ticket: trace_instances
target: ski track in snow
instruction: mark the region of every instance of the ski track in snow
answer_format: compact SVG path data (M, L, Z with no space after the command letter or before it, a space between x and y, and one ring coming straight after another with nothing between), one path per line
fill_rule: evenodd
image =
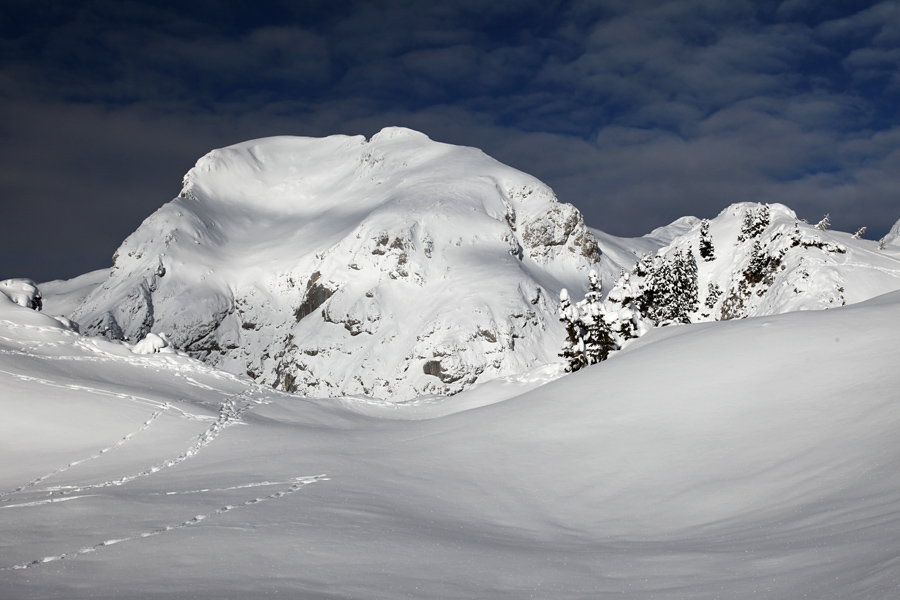
M83 555L95 552L103 548L126 542L147 538L197 525L209 518L214 517L236 510L287 496L312 483L329 480L326 474L314 476L296 477L289 488L266 496L254 498L237 505L227 505L216 510L209 515L198 515L186 521L179 523L124 537L111 539L74 551L53 555L7 567L1 567L0 571L9 571L26 569L57 561L71 559ZM237 486L237 490L243 486Z

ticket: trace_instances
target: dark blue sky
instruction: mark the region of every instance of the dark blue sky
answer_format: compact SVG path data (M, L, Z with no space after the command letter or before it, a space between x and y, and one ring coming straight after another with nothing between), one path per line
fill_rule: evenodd
M0 278L24 276L40 280L64 278L109 265L114 248L150 213L179 193L182 175L209 149L268 135L372 134L389 124L415 128L440 141L473 146L550 184L561 199L579 206L589 224L618 235L637 236L686 214L709 218L736 201L784 202L812 222L829 212L834 228L852 231L866 224L869 237L881 237L900 214L900 1L583 0L303 1L270 2L235 0L165 2L114 0L51 2L0 0Z

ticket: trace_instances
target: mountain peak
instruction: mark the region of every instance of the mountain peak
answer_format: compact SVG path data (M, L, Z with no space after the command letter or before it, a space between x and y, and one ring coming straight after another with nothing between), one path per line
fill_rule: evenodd
M74 315L85 331L114 338L138 338L149 332L166 333L174 343L209 363L291 391L328 396L354 394L405 399L427 393L453 393L485 378L516 373L555 360L555 338L560 336L554 297L562 286L578 286L584 272L599 260L597 245L576 208L559 202L548 186L473 149L435 142L412 129L386 128L367 142L363 137L333 136L321 139L285 136L253 140L210 152L186 175L183 192L147 219L118 249L109 279L82 303Z

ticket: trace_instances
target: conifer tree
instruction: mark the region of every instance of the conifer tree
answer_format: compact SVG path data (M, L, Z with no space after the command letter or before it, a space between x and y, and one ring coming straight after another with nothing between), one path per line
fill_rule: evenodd
M760 236L770 224L771 218L770 208L768 204L763 205L759 205L756 210L751 209L747 209L742 222L741 233L738 237L738 241L741 242Z
M767 255L763 250L758 240L756 240L751 251L751 256L747 267L744 272L746 280L750 283L759 283L763 278L768 264Z
M830 227L830 217L828 213L816 224L815 228L820 230L825 231Z
M564 287L560 293L559 317L566 329L566 338L559 356L566 361L565 372L572 372L577 371L585 365L584 348L584 341L581 333L579 309L572 305L567 291Z
M793 230L791 235L792 245L796 247L800 245L802 241L802 234L799 225L799 221L795 221Z
M752 210L748 208L745 211L742 222L740 235L738 237L738 241L741 242L749 238L753 228L754 214Z
M610 326L605 317L605 313L602 302L602 296L601 283L596 270L590 270L589 275L589 289L585 296L584 300L578 303L579 312L584 332L584 354L585 362L589 365L598 363L606 359L611 351L616 349L616 345L612 337Z
M690 322L690 313L696 311L699 303L698 276L698 269L692 250L689 246L685 252L676 254L677 268L677 285L678 307L677 319L685 324Z
M755 228L756 232L755 235L761 235L771 222L771 214L769 204L763 204L757 211L755 221Z
M866 233L867 227L863 226L853 235L853 239L862 239L862 235Z
M714 308L715 305L721 295L721 290L717 284L713 282L708 283L707 295L705 303L705 306L710 309Z
M712 241L709 230L709 219L703 219L701 223L699 248L699 253L704 260L708 262L715 259L714 247Z
M599 278L597 271L591 268L588 275L589 279L589 288L586 294L583 302L593 304L593 303L600 304L602 297L602 284Z

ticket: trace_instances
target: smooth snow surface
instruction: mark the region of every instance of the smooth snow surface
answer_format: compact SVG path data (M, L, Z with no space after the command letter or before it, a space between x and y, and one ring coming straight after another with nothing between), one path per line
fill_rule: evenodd
M305 598L390 599L651 598L896 598L900 589L900 375L896 334L900 326L900 293L844 308L657 329L612 359L518 395L509 388L550 381L559 374L540 370L505 385L498 380L456 396L380 405L373 399L312 400L286 395L175 354L136 355L125 345L80 336L47 316L0 299L0 599Z
M660 249L668 245L681 236L687 233L700 222L696 217L687 216L680 218L668 225L655 229L650 233L638 238L624 238L612 235L595 228L589 228L597 243L602 255L611 267L621 267L630 270L643 254L655 254Z
M102 269L87 273L69 280L56 280L38 284L43 297L43 310L51 315L67 316L73 313L94 290L105 282L109 276L109 269Z

